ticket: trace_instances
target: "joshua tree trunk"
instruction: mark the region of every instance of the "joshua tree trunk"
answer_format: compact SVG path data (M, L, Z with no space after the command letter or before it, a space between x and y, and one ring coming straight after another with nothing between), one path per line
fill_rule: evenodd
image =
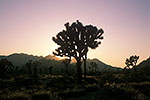
M82 81L82 77L81 64L82 64L81 60L77 60L77 75L79 83L83 82Z
M87 55L86 53L84 60L83 58L84 62L84 77L86 80L86 73L87 75L86 70L86 63Z

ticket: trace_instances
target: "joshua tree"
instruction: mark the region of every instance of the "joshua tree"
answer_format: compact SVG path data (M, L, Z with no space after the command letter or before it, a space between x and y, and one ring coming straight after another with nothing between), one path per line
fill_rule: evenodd
M91 70L91 66L88 66L89 73Z
M25 65L28 71L29 75L32 75L32 60L28 60L28 61Z
M91 62L90 64L92 72L96 71L94 72L96 72L98 64L95 62Z
M70 64L71 60L72 59L64 59L63 62L64 66L65 64L66 70L66 74L68 75L69 74L68 69L68 65Z
M41 63L38 61L34 61L33 64L33 74L37 74L37 69Z
M4 76L5 74L8 70L12 70L13 68L13 64L9 61L6 59L1 59L0 62L0 76Z
M136 73L136 65L137 61L139 58L139 56L135 56L137 55L133 56L130 56L130 58L127 58L125 64L127 65L126 68L127 69L131 69L130 66L132 66L132 67Z
M82 59L86 59L86 57L88 50L89 46L91 48L96 48L101 42L97 40L102 39L103 39L102 34L105 32L101 29L97 29L97 27L91 25L83 26L82 23L77 20L77 22L73 22L70 26L69 23L67 23L65 24L66 30L64 30L60 32L54 37L52 38L54 42L58 44L59 45L58 49L55 50L55 52L53 52L54 55L63 57L64 56L69 57L70 60L72 56L73 57L76 59L77 63L77 73L79 81L80 83L82 79L82 74L81 69Z
M85 41L85 44L87 44L86 46L88 49L88 47L92 49L95 49L99 46L97 45L101 44L100 40L104 39L103 38L102 34L105 32L101 29L99 31L97 28L90 25L86 26L87 31L88 29L88 35L90 32L91 37L88 37L85 39L89 41ZM86 80L86 65L87 55L87 51L86 53L83 57L84 65L84 77ZM97 44L96 45L91 43L95 43L93 42L97 42ZM97 39L94 35L97 35L98 37ZM91 40L89 43L90 38ZM97 41L98 41L99 39L99 43Z
M87 72L86 69L87 71L86 66L87 54L85 54L84 58L83 56L84 66L84 77L86 80L86 76Z
M50 73L52 77L52 72L53 66L51 66L47 69L49 70L49 75Z

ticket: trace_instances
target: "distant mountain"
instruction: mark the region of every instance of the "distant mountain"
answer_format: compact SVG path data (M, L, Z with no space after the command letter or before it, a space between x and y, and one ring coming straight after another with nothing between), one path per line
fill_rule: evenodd
M0 59L4 59L8 57L6 56L0 56Z
M14 66L21 66L25 65L25 63L29 60L33 60L33 61L37 60L37 61L43 58L44 57L40 57L26 54L22 53L18 54L20 53L16 53L12 54L8 56L0 56L0 59L4 59L5 58L12 62Z
M61 60L61 59L55 56L50 55L43 57L48 60L50 59L51 60Z
M5 58L12 62L14 66L21 66L25 65L28 60L39 61L41 62L41 67L44 67L53 66L59 69L61 68L59 67L64 67L64 65L62 63L62 59L59 58L51 55L45 56L47 57L38 56L30 55L22 53L16 53L12 54L8 56L0 56L0 59ZM91 67L90 63L92 62L96 62L94 63L98 64L97 69L99 71L118 71L122 69L118 67L114 67L110 65L104 63L98 59L94 58L95 59L87 59L87 70L90 65ZM140 70L145 73L150 74L150 56L149 58L143 61L138 65L137 66L137 70ZM76 60L73 58L71 62L72 65L75 66ZM82 69L83 67L83 62L82 64Z
M14 66L21 66L25 65L28 60L36 61L40 61L41 63L41 68L42 66L45 67L52 66L56 66L60 68L59 66L64 66L62 63L62 59L56 57L51 55L49 55L45 57L40 56L40 57L38 56L30 55L22 53L18 54L20 53L15 53L13 54L12 54L8 56L0 56L0 59L5 58L12 62ZM98 63L98 69L96 70L101 71L106 71L104 70L114 71L121 70L121 68L111 66L106 64L95 58L96 59L87 59L87 68L88 70L88 65L89 67L91 62L96 62L97 65ZM76 60L73 58L71 62L75 67ZM83 68L83 63L82 66Z
M139 70L145 73L150 75L150 56L149 58L143 61L138 65L137 66L137 70Z
M44 57L44 58L48 60L54 60L61 61L65 59L61 59L55 56L49 55ZM75 63L76 62L75 58L72 58L71 61L71 63Z
M110 65L108 65L102 62L98 59L94 58L95 59L88 59L87 62L87 67L90 66L91 61L92 62L94 62L99 65L97 67L99 68L96 70L101 71L120 71L122 69L118 67L114 67Z

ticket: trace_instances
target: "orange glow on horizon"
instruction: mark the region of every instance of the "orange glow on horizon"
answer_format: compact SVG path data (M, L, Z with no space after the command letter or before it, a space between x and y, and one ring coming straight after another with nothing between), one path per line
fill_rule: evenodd
M95 0L87 0L86 2L83 0L75 0L77 1L69 0L71 1L65 0L60 1L58 0L53 0L55 1L49 0L44 2L39 0L36 1L32 0L28 1L24 0L17 1L19 0L8 1L10 0L4 0L0 2L0 14L1 12L0 21L0 44L1 46L0 51L0 55L8 55L14 53L26 53L35 55L42 56L52 55L52 53L58 46L52 41L52 37L65 28L64 25L67 22L71 23L77 21L75 20L80 20L85 26L90 24L98 27L104 29L104 39L99 47L94 50L89 50L88 54L88 58L92 59L93 58L97 58L101 61L105 63L113 66L124 67L125 59L131 55L136 55L140 56L139 62L149 57L150 46L149 45L150 41L149 37L150 37L150 6L149 7L150 1L148 0L124 0L126 1L121 0L117 1L111 0L99 0L101 1Z

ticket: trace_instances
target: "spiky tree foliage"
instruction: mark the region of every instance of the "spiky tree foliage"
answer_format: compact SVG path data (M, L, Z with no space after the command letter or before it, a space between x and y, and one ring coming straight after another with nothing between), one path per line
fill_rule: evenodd
M68 69L68 65L70 64L71 60L72 59L64 59L63 62L64 66L65 64L66 70L66 74L68 75L69 74Z
M1 59L0 62L0 76L4 76L6 72L12 70L14 66L13 65L11 62L6 59Z
M126 68L128 69L132 69L129 67L132 67L136 72L136 65L137 61L139 58L139 56L135 56L137 55L133 56L130 56L130 58L127 58L125 62L125 64L127 65Z
M54 37L52 38L54 42L58 44L59 46L53 53L54 55L59 56L65 56L70 58L73 57L76 59L77 63L77 73L79 81L81 81L82 77L81 68L82 59L87 57L84 57L87 55L88 49L89 47L93 49L95 49L101 42L100 43L99 39L103 39L102 34L105 32L101 29L97 29L97 27L91 25L83 26L83 24L77 20L77 22L73 22L71 25L68 23L65 24L66 29L60 32Z

